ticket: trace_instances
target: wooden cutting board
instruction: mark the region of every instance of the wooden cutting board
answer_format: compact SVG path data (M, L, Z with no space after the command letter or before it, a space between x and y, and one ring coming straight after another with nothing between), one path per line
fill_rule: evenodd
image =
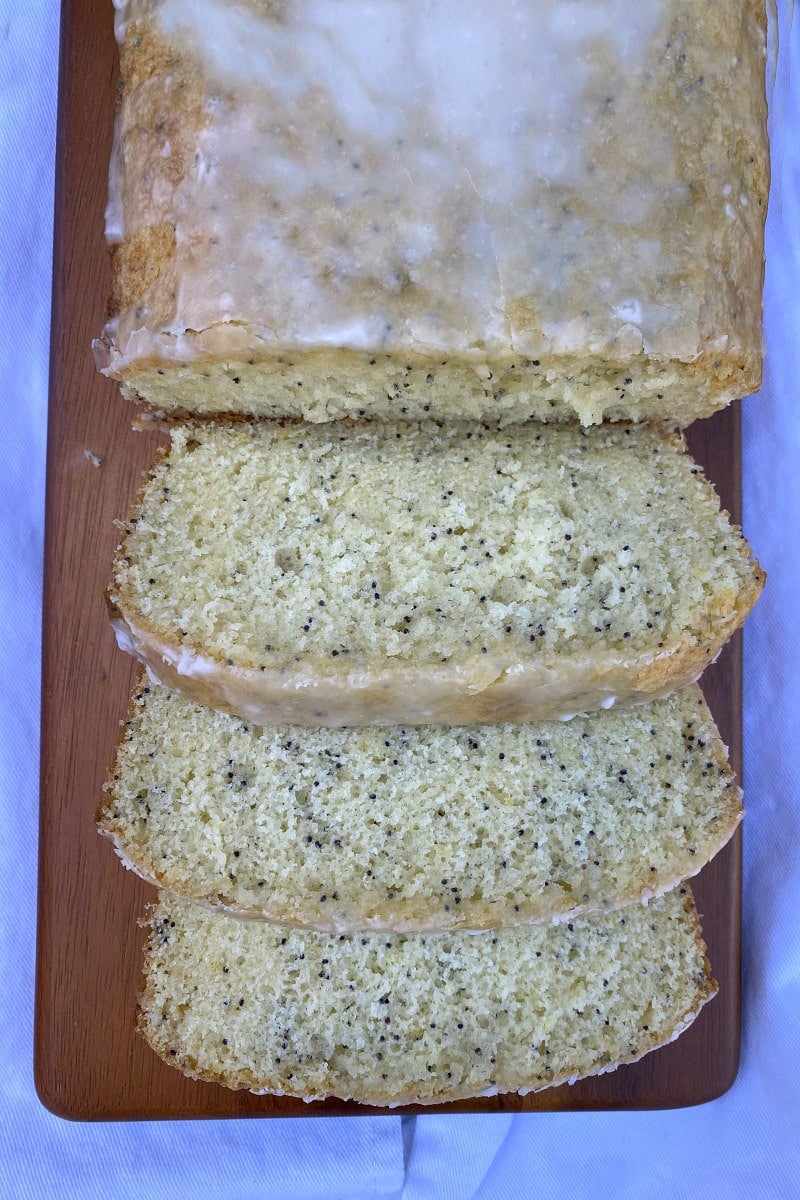
M121 867L108 842L95 834L94 819L136 668L132 660L117 650L106 616L103 596L117 535L113 521L124 516L160 440L158 435L131 432L132 411L113 384L96 374L89 345L102 326L110 278L102 225L116 81L116 61L110 0L64 0L63 14L46 533L38 953L35 1031L35 1079L42 1102L60 1116L83 1120L358 1114L377 1110L335 1100L309 1105L289 1099L254 1096L188 1080L163 1064L133 1031L143 933L136 922L155 892ZM732 1084L738 1065L740 1029L741 833L696 880L695 892L720 993L679 1041L613 1074L523 1097L503 1096L411 1111L486 1112L659 1108L696 1104L719 1096ZM691 448L719 489L725 506L739 519L740 475L738 408L696 425L690 435ZM736 638L704 678L704 688L737 771L741 775L741 642Z

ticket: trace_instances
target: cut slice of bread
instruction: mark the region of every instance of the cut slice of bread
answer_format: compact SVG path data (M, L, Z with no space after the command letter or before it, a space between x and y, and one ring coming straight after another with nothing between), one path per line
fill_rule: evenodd
M518 426L502 428L465 424L288 426L240 422L177 427L125 527L109 594L118 640L147 664L153 676L204 703L264 725L458 724L552 718L657 697L696 678L743 620L759 593L764 577L679 437L658 426Z
M433 1103L507 1091L523 1093L614 1069L679 1036L716 991L689 891L682 889L646 906L634 906L592 922L481 933L336 935L276 928L262 922L247 922L163 893L151 916L138 1027L155 1051L168 1063L192 1077L255 1091L313 1099L335 1096L374 1105Z
M567 920L581 914L596 914L659 895L698 871L728 840L742 816L740 797L712 719L697 686L663 700L562 723L457 727L391 727L336 730L295 727L260 728L141 682L132 702L98 822L124 863L144 878L185 897L276 923L339 932L368 929L415 930L475 929Z

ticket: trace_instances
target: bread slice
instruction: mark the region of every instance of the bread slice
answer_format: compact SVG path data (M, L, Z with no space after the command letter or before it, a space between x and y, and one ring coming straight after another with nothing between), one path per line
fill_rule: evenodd
M298 416L317 421L345 416L501 418L674 418L686 422L758 387L762 351L760 298L767 177L764 0L662 0L656 5L617 0L506 6L501 21L491 0L429 4L414 0L382 6L381 19L363 19L361 6L128 0L118 10L122 90L108 208L108 236L115 249L115 311L95 349L101 368L156 410Z
M763 576L679 437L658 426L525 426L340 424L284 427L258 422L180 426L154 469L125 528L109 594L119 643L146 663L153 676L200 702L265 725L460 724L552 718L650 699L695 679L742 621L761 590Z
M710 714L697 687L634 709L620 709L559 724L316 730L300 727L260 728L141 682L131 704L98 822L125 865L161 888L246 916L327 931L476 929L566 920L653 898L697 872L730 837L742 815L740 797Z
M253 1091L313 1100L333 1096L373 1105L426 1104L505 1092L527 1092L615 1069L678 1037L716 992L690 893L683 888L645 907L635 906L592 922L479 933L334 935L276 928L261 922L246 922L163 893L151 915L138 1029L164 1061L193 1077Z

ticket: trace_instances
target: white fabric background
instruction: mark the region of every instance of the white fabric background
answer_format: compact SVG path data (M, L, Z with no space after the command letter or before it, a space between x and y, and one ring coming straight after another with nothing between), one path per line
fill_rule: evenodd
M83 1125L64 1123L41 1108L33 1090L31 1060L35 909L40 601L58 14L56 0L0 0L0 416L0 995L0 1200L113 1197L117 1200L205 1198L320 1200L403 1197L407 1200L503 1200L514 1197L669 1200L790 1197L800 1193L800 915L798 868L800 821L796 759L800 690L797 602L800 586L800 411L797 394L800 335L800 88L787 69L791 56L800 65L800 30L791 27L792 0L782 4L782 58L773 106L774 188L768 228L767 321L769 354L764 391L744 404L745 528L769 574L768 587L746 631L746 787L744 991L744 1039L740 1076L728 1095L699 1109L637 1114L538 1114L514 1117L422 1117L404 1129L399 1118Z

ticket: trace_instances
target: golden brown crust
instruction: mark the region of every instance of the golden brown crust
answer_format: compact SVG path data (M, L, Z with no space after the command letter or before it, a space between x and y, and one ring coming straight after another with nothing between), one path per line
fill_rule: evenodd
M120 101L114 150L120 193L118 200L120 215L130 214L121 241L112 247L112 304L114 312L130 312L137 323L165 324L174 315L177 292L176 228L158 197L174 193L185 174L191 144L195 141L202 124L200 83L183 54L157 34L147 22L131 23L120 53ZM193 114L187 126L187 113Z
M152 313L158 312L158 303L155 297L159 281L168 269L175 242L175 228L166 222L161 222L155 225L144 226L132 232L123 244L113 250L114 270L115 302L121 306L137 307L145 303ZM167 309L163 304L159 316L167 317Z
M119 87L122 100L129 102L132 96L156 76L180 70L180 57L173 45L155 33L151 24L145 21L132 21L128 26L126 36L120 47L120 74Z
M294 724L316 726L415 724L465 725L486 722L559 719L579 713L595 711L612 703L642 703L695 681L743 621L762 590L764 574L755 567L751 584L738 598L734 610L709 620L705 628L696 632L697 643L679 642L659 650L625 656L616 651L559 656L551 660L512 661L495 652L460 663L388 666L379 664L369 671L318 674L308 665L298 671L240 668L162 639L146 622L127 614L109 597L110 618L120 647L139 658L153 678L197 702L266 725Z

